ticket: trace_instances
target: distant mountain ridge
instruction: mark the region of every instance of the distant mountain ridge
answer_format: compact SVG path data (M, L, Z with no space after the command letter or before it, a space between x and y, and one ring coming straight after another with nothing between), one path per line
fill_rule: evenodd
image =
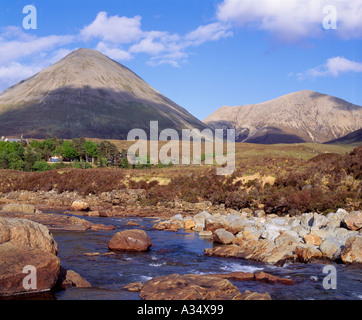
M343 137L326 142L326 144L339 144L358 145L362 145L362 128L349 134Z
M361 128L362 126L362 107L350 103L341 99L331 96L311 91L306 90L289 94L270 101L258 104L232 107L224 106L205 119L204 123L215 129L223 129L232 128L236 129L237 142L244 142L265 144L310 142L323 143L342 137Z
M207 126L184 109L154 89L129 69L97 51L89 49L78 49L58 62L35 75L22 81L0 93L0 136L18 136L23 135L30 138L42 138L53 136L60 138L75 138L80 137L110 139L126 139L129 131L138 128L148 131L150 126L150 121L158 121L160 130L170 128L178 130L189 128L203 129Z

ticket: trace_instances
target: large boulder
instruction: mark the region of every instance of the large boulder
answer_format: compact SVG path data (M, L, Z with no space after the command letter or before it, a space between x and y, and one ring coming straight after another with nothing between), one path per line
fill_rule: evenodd
M344 247L344 245L342 242L338 241L338 238L327 238L327 239L323 241L319 248L322 253L324 257L330 260L338 260L341 258L341 254Z
M127 230L116 233L111 239L108 244L109 249L113 250L122 251L129 251L140 252L149 250L152 244L150 237L146 233L145 231L141 230Z
M89 204L86 202L82 200L75 200L71 205L70 210L75 211L89 211Z
M218 229L226 227L225 226L225 222L223 217L219 217L211 216L212 217L208 217L205 221L205 230L213 232Z
M52 254L35 248L31 249L26 246L18 246L8 242L0 245L0 296L11 296L11 295L45 291L50 290L57 282L60 269L60 262L59 258ZM36 276L32 279L32 275ZM28 276L30 280L26 280Z
M58 250L57 245L47 227L32 221L20 219L0 218L0 296L5 296L23 293L29 293L49 290L56 284L60 268L60 260L56 256Z
M242 231L245 227L247 223L246 219L242 218L240 215L236 214L232 214L225 217L225 229L235 235L236 234Z
M140 297L144 300L242 300L242 295L236 286L235 286L228 280L213 276L197 275L190 274L186 275L172 274L167 276L161 276L153 278L145 283L140 293Z
M185 230L192 230L195 226L196 228L196 221L194 219L190 218L185 218L183 222L183 226Z
M301 218L300 222L302 227L306 228L311 227L312 227L314 220L314 214L312 213L304 213Z
M356 231L362 228L362 212L360 211L355 211L345 216L345 217L343 220L343 225L346 226L347 229L354 231Z
M8 242L20 246L25 246L33 249L37 249L56 255L58 252L58 248L56 243L52 235L47 227L43 225L29 220L22 219L0 218L0 244Z
M316 213L314 213L313 220L312 229L317 230L322 228L326 226L330 221L330 219L323 215Z
M273 241L281 235L280 231L282 229L274 224L265 224L264 229L265 227L265 229L261 235L261 237L270 241Z
M60 267L60 271L57 284L57 288L63 290L76 287L79 288L87 288L92 286L89 282L76 272L72 270L68 270L62 267Z
M343 262L347 264L356 263L362 263L362 237L360 236L356 236L348 239L343 250L341 254L341 258Z
M321 239L318 235L313 234L309 234L304 237L304 240L306 244L310 244L316 246L320 246L322 244L322 240Z
M323 256L321 251L314 246L309 244L304 244L306 245L300 245L295 248L295 253L297 257L298 260L303 263L307 263L312 261L316 259L322 259Z
M213 238L214 242L220 243L223 244L231 244L235 238L235 237L232 233L227 231L224 229L217 229L214 233Z

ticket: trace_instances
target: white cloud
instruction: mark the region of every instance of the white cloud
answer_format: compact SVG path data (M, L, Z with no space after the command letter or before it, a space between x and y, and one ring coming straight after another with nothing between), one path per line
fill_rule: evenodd
M352 72L358 73L362 73L362 63L349 60L343 57L338 56L328 59L326 63L322 65L310 69L303 73L298 73L296 77L300 80L303 80L307 78L311 78L331 76L336 77L340 76L342 74Z
M20 28L16 27L8 27L3 34L1 34L0 42L1 52L0 59L0 63L6 63L14 61L25 57L37 55L44 51L49 51L53 50L57 47L70 43L74 40L74 36L67 36L69 35L61 36L53 35L42 37L29 36L23 32ZM11 32L13 36L10 41L10 33Z
M165 45L159 42L154 42L154 38L147 38L143 39L138 43L134 45L130 48L130 52L139 53L147 53L152 55L156 55L160 53L166 49Z
M327 16L322 10L327 6L334 6L337 11L337 30L332 31L344 38L357 37L362 37L362 0L261 0L225 0L218 6L217 13L218 19L223 22L232 22L244 27L248 27L266 31L272 33L281 40L290 41L295 41L304 38L320 36L323 32L323 22Z
M216 41L222 38L233 36L233 32L231 31L230 30L230 26L220 23L212 23L207 25L201 26L186 35L185 39L192 42L190 43L195 46L201 45L205 42L210 41Z
M72 51L65 49L57 49L57 47L72 43L76 37L65 35L51 35L42 37L38 37L24 32L21 28L13 26L9 26L2 29L0 36L0 45L1 49L0 62L0 91L17 82L33 75L48 66L56 62Z
M87 26L82 29L80 34L85 41L95 38L101 39L103 41L109 41L114 43L123 44L131 43L137 41L142 37L143 33L141 29L141 16L136 16L132 18L125 17L113 16L108 17L107 12L101 11L103 12L99 12L96 18L91 24Z
M176 33L172 34L166 31L152 30L143 30L141 23L142 18L139 15L132 18L115 16L110 16L105 12L99 12L94 21L90 24L82 29L80 33L81 38L85 41L96 39L100 40L95 48L112 58L123 61L132 59L135 54L143 53L150 55L150 60L147 62L152 65L167 64L178 67L180 63L187 60L187 48L198 46L208 41L216 41L220 39L232 36L231 28L229 25L219 22L213 23L199 27L183 36Z
M208 41L216 41L233 35L230 24L221 22L216 22L201 26L183 35L166 31L154 30L142 30L142 16L127 17L111 16L101 10L90 24L85 26L77 35L51 35L40 37L24 31L21 27L9 26L2 28L0 35L1 54L0 59L0 90L23 79L33 75L48 66L58 61L72 51L61 47L66 45L86 43L92 40L96 41L95 49L115 60L122 61L128 61L132 59L138 54L143 53L150 56L148 64L155 66L165 64L177 67L186 62L189 56L188 48L199 46Z
M122 61L127 61L133 59L133 57L130 53L115 46L110 45L103 42L99 42L96 47L95 49L101 52L112 59Z
M27 78L35 74L40 71L42 67L38 65L37 66L31 65L25 65L21 64L18 62L11 62L11 63L4 66L0 66L0 88L6 88L18 82L23 79Z

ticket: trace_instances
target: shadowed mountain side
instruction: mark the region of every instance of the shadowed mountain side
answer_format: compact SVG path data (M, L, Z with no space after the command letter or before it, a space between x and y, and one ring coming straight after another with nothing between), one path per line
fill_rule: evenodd
M148 130L150 125L150 121L159 121L160 130L167 128L180 130L186 128L204 129L208 127L184 109L154 89L133 72L124 66L97 51L88 49L78 49L56 63L44 69L37 74L20 82L4 91L0 95L0 135L23 135L27 137L42 138L55 135L60 138L90 137L108 139L125 139L129 131L136 128Z
M246 139L245 142L249 143L262 144L285 144L302 143L306 141L306 139L304 139L296 132L294 135L291 130L287 128L283 129L274 127L266 127L261 130L256 134L251 137Z
M358 145L362 145L362 128L349 134L341 138L326 142L326 144L341 144Z
M122 98L119 92L102 88L96 89L88 87L84 88L73 88L66 87L48 93L42 102L29 102L25 105L13 106L0 114L1 131L2 135L14 136L22 134L27 137L38 138L43 138L51 136L67 139L83 137L106 139L127 139L129 130L140 128L149 133L150 121L159 121L159 130L170 128L180 131L185 128L193 127L203 129L196 117L192 122L192 116L185 110L180 107L180 110L174 109L172 111L163 104L151 103L149 101L140 99L127 102L130 98L128 92L122 93Z

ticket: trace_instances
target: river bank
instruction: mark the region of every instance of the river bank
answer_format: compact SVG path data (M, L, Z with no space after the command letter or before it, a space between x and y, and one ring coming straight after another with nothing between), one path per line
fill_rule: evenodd
M142 288L154 288L150 283L145 287L146 282L161 276L171 286L176 281L185 281L187 287L189 278L169 278L171 274L186 275L205 275L215 280L216 290L214 295L200 295L206 299L215 297L239 299L293 299L292 288L281 290L289 292L286 296L275 294L273 287L256 285L257 271L270 272L270 277L289 279L299 285L298 270L303 269L308 275L308 283L320 278L324 263L333 263L343 277L347 274L348 282L358 287L361 281L361 212L348 212L342 209L325 215L313 213L281 217L274 215L266 215L264 211L245 209L238 211L225 210L222 206L213 206L207 202L192 204L174 201L171 209L143 208L139 203L142 199L142 190L134 193L123 190L123 195L127 194L129 203L113 203L121 195L116 192L81 198L75 193L65 193L60 196L54 193L14 192L2 196L3 210L0 214L2 220L32 221L47 226L61 251L55 259L53 279L47 290L52 289L62 270L74 270L97 288L75 290L77 280L63 279L63 287L72 287L71 291L93 299L104 295L104 299L138 299L147 297ZM152 241L151 249L143 253L124 253L110 250L106 244L118 230L134 229L146 231ZM217 288L226 284L216 277L222 273L225 277L234 272L252 273L253 277L246 282L235 278L225 278L232 294L223 295ZM65 298L78 299L66 291L56 291L47 298ZM199 284L196 293L210 290L201 286L205 284L204 278L192 276L193 281ZM137 282L142 293L126 293L124 287ZM115 291L99 289L109 282L109 278L120 284ZM135 273L119 280L130 266ZM45 206L51 199L62 206L54 205L50 208ZM352 296L357 299L362 293L355 289ZM349 279L350 269L356 278ZM187 297L190 293L179 293L181 297ZM319 288L319 294L325 294L324 289ZM342 299L352 297L344 293ZM301 300L311 297L300 295ZM180 249L186 243L187 250ZM115 271L121 265L123 271ZM191 297L201 297L193 293ZM75 274L70 271L69 277ZM186 262L190 261L193 268ZM319 298L314 294L313 299Z

